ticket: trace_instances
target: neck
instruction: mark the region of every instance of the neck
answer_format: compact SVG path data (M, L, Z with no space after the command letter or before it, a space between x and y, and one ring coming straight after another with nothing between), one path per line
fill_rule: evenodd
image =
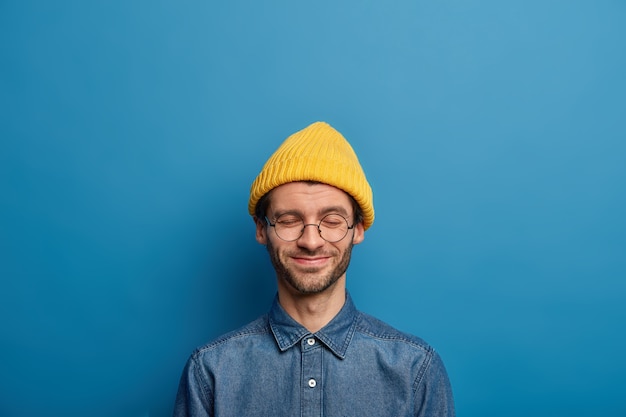
M332 320L338 313L344 305L346 300L345 285L345 277L341 279L330 288L321 293L315 294L301 294L294 291L290 291L283 286L279 285L278 294L280 304L291 317L312 333L317 332Z

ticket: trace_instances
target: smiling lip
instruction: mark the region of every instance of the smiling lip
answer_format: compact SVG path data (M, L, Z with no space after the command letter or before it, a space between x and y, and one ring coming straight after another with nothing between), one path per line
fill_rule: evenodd
M293 257L293 260L298 264L308 266L319 266L325 264L329 258L330 257Z

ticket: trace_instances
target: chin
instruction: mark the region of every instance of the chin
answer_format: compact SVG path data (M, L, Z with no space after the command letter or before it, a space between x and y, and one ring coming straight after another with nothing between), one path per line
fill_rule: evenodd
M309 279L306 276L302 277L294 277L291 273L287 276L283 277L284 281L292 288L301 294L310 295L323 293L324 292L335 285L339 278L325 276L321 278Z

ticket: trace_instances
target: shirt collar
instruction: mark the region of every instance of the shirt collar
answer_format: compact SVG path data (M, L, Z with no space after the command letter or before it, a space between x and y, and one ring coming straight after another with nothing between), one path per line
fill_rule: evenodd
M327 346L334 354L342 359L344 358L348 347L354 333L357 321L358 312L349 294L346 292L346 300L344 305L340 311L328 324L313 335ZM303 338L311 333L287 314L278 301L278 296L276 296L269 314L269 323L277 343L281 351L287 350L295 345Z

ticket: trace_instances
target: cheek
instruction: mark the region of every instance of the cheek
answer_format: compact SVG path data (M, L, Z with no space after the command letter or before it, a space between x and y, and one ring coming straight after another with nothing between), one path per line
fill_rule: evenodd
M278 257L281 251L280 249L280 245L276 245L274 241L268 236L266 238L266 247L268 251L272 256L277 257Z

